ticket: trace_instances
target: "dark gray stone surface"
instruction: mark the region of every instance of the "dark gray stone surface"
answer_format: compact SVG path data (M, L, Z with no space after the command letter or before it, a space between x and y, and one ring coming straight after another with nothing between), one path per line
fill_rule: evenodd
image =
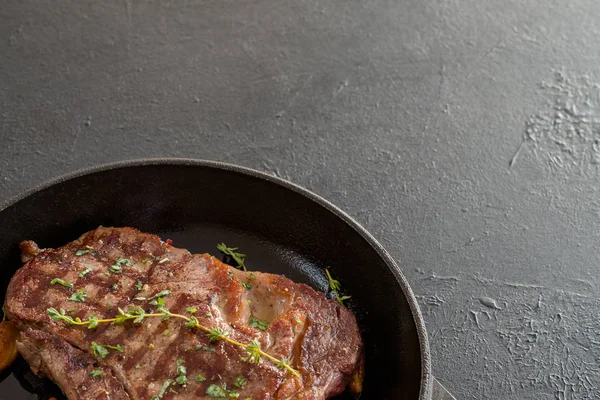
M596 399L600 388L600 329L598 291L599 242L600 83L600 8L595 0L553 1L490 0L322 1L310 0L200 1L1 1L0 7L0 201L31 185L78 168L111 161L147 157L192 157L232 162L276 174L323 195L363 223L399 261L420 300L431 338L435 376L460 399Z

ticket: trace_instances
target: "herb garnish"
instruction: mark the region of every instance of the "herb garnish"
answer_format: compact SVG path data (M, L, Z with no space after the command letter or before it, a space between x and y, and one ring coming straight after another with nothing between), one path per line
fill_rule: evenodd
M247 290L250 290L252 287L252 285L244 282L240 282L243 287Z
M266 331L269 325L269 322L264 320L259 319L253 316L251 316L249 320L249 325L263 331Z
M123 353L123 350L121 346L117 344L116 346L106 345L104 345L106 348L118 351L118 352Z
M90 373L91 376L93 377L97 377L103 375L103 371L101 370L92 370Z
M138 291L141 291L143 289L143 285L141 281L139 280L138 280L135 286Z
M176 361L177 367L177 376L175 380L178 384L184 386L187 382L186 369L184 365L183 367L183 360L178 360Z
M68 323L70 323L74 322L73 318L70 316L66 315L66 311L65 310L61 308L59 313L55 308L50 308L47 310L51 319L55 321L59 321L62 320Z
M173 380L169 379L164 382L159 391L158 394L152 397L151 400L158 400L162 399L165 394L167 390L173 382Z
M119 345L114 346L110 345L101 345L95 342L92 342L91 347L94 355L100 356L103 358L107 358L105 357L109 355L109 353L108 349L115 350L122 353L123 351L122 347ZM76 320L75 323L81 322Z
M198 382L203 382L207 379L202 375L200 374L194 379Z
M80 302L84 302L87 296L85 289L80 289L71 295L68 299L69 301Z
M214 398L226 398L227 396L225 389L215 384L211 384L206 390L206 394Z
M245 349L248 354L248 356L242 360L249 362L259 363L261 357L266 358L280 368L285 369L295 376L300 378L300 373L291 367L289 359L284 357L278 359L263 351L257 339L252 340L249 344L245 344L229 337L229 332L217 326L212 328L207 327L201 324L194 316L188 317L184 315L172 313L161 304L154 313L146 313L140 306L127 311L118 308L119 314L112 318L105 318L101 319L91 316L86 320L75 319L65 314L63 309L60 313L52 307L47 310L50 318L55 321L62 321L67 324L79 326L87 326L91 329L102 323L118 325L130 320L136 323L141 323L147 318L158 317L162 319L175 318L182 319L186 322L185 326L191 329L197 329L204 332L211 342L223 341ZM92 347L94 354L105 357L109 354L107 348L115 349L122 352L121 346L103 346L93 342ZM155 347L150 343L149 348Z
M239 249L236 247L232 248L228 247L223 243L217 244L217 249L224 254L231 257L238 265L235 267L244 271L247 271L245 264L245 259L246 255L235 251Z
M193 348L189 348L184 351L187 352L188 352L192 350L203 350L207 352L213 352L215 351L215 347L203 346L201 343Z
M290 360L288 357L283 356L279 362L277 363L276 364L279 369L285 369L288 364L289 366Z
M215 384L211 384L206 390L206 394L214 398L238 398L240 394L230 390L227 390L226 385L219 386Z
M75 256L79 257L84 255L90 253L90 250L80 250L82 249L75 251Z
M109 352L105 347L95 342L92 342L91 347L94 355L103 357L104 359L107 355L108 357Z
M209 338L210 342L217 342L226 339L228 335L229 337L229 332L222 329L223 328L217 327L213 327L215 328L211 328L207 334L208 338Z
M334 294L335 297L340 305L344 305L343 301L351 298L351 296L340 296L341 285L340 285L339 281L333 279L328 269L326 267L325 271L329 281L329 284L330 288Z
M137 297L133 300L144 301L148 301L161 298L167 296L171 294L171 291L169 290L164 290L162 291L161 291L148 298L141 297ZM155 305L157 304L152 304Z
M233 384L235 386L239 388L243 388L246 384L247 383L246 379L242 376L238 376Z
M115 262L114 264L109 267L109 270L114 273L122 273L122 265L124 265L129 267L132 265L131 261L125 258L118 258Z
M82 278L87 274L92 271L92 269L88 267L77 275L81 278Z
M251 343L247 345L246 344L246 349L249 354L248 357L244 358L243 361L249 362L253 362L257 364L259 363L261 355L263 355L263 353L260 347L260 344L257 339L253 339Z
M53 278L50 283L53 285L58 284L71 289L74 285L66 281L59 278Z

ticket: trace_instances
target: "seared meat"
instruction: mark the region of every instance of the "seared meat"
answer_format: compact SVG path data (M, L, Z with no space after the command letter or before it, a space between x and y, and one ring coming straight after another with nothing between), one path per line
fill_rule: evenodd
M7 317L22 331L17 348L35 372L53 379L70 399L207 399L226 396L244 399L326 399L340 393L350 383L354 391L359 391L362 379L362 343L354 316L345 308L304 284L297 284L282 276L257 272L240 271L207 254L191 254L186 250L176 248L154 236L129 228L100 228L83 235L77 240L57 249L39 249L33 242L24 242L21 247L27 262L13 277L8 288L5 305ZM205 332L196 328L185 327L186 321L180 318L147 317L139 324L129 320L122 324L101 323L91 328L50 319L48 310L52 308L75 320L106 319L135 310L159 314L162 306L171 313L196 318L200 325L228 332L228 337L242 344L250 344L255 338L262 350L279 360L290 360L288 364L299 373L299 377L263 356L258 363L248 362L248 349L223 340L212 342Z
M112 375L112 371L108 365L98 365L95 358L86 352L78 349L68 343L60 337L38 330L28 329L21 333L21 338L18 344L19 351L28 362L32 370L39 376L48 376L55 380L69 399L85 398L103 400L130 400L129 396L118 379ZM101 380L91 375L92 371L101 377Z

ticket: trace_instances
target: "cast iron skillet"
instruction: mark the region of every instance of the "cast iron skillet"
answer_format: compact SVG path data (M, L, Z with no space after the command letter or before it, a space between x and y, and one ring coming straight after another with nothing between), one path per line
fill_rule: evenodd
M247 268L283 274L296 281L306 283L321 291L328 291L323 268L328 267L343 286L343 293L353 296L347 304L357 317L366 346L366 374L362 399L431 399L433 380L430 371L430 358L426 332L416 300L401 271L390 256L374 238L346 214L325 200L293 184L257 171L216 162L175 159L160 159L123 162L100 166L68 175L32 189L5 205L0 212L0 298L4 298L8 281L20 265L18 243L25 239L35 240L42 248L60 246L99 226L130 226L173 240L175 246L186 248L193 252L207 252L218 255L215 245L222 241L247 253ZM21 359L13 368L13 374L0 383L0 397L18 400L32 398L25 388L46 398L57 394L52 384L35 380ZM345 393L339 399L350 399Z

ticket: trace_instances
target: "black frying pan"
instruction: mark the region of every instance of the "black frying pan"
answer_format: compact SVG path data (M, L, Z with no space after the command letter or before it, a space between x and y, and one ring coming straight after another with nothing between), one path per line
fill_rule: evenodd
M171 159L125 162L102 166L68 175L30 190L7 204L0 210L0 298L4 298L7 285L13 273L20 266L18 244L21 240L30 239L45 247L59 246L98 226L130 226L173 240L175 246L186 248L193 252L207 252L217 255L216 244L222 242L238 247L247 255L247 268L283 274L296 281L306 283L324 292L328 285L323 269L327 266L341 283L345 293L353 296L348 305L358 318L366 348L366 374L362 399L446 399L431 374L429 348L422 318L415 298L401 271L389 255L373 237L346 214L325 200L295 185L256 171L215 162ZM56 394L56 388L48 383L34 379L21 359L12 367L12 376L6 372L0 376L0 399L31 399L29 392L37 392L42 399ZM338 398L350 399L347 394Z

